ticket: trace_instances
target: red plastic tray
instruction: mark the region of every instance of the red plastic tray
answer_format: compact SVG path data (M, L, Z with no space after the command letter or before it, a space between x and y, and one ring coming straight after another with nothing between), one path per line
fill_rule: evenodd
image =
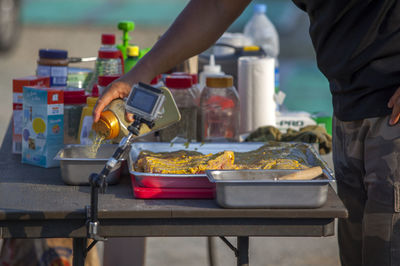
M132 186L135 198L146 199L213 199L215 196L215 188L148 188L135 186L134 179L132 179Z

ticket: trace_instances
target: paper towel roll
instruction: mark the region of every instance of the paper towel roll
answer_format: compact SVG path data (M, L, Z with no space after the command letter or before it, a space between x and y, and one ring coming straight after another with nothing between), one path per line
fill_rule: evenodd
M275 63L274 58L266 57L240 57L238 65L238 87L241 106L241 114L240 133L250 132L261 126L271 125L276 126L276 115L275 117L276 105L274 100L275 80L274 82L275 68Z

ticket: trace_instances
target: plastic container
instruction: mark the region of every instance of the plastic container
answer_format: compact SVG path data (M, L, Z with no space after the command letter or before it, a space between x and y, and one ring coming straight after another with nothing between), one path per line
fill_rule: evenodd
M278 92L280 87L279 76L280 78L279 69L279 63L277 59L280 50L279 45L279 36L274 25L269 19L266 14L267 10L267 5L263 4L254 4L254 13L252 17L246 24L244 28L244 35L252 40L253 43L261 47L267 55L275 58L275 91Z
M39 58L37 61L37 68L36 72L37 76L42 77L50 77L50 87L64 87L67 85L68 67L69 60L68 59L68 52L64 50L46 49L39 49Z
M129 72L130 69L133 68L139 59L139 46L129 46L127 50L127 57L125 60L124 65L124 69L125 73Z
M64 144L79 144L79 138L78 136L82 111L86 104L87 95L86 95L84 90L80 89L69 89L64 91Z
M111 76L99 76L98 79L98 90L100 95L102 95L107 86L115 80L119 78L121 76L117 75L113 75Z
M200 91L199 90L198 94L201 94L202 89L204 88L206 84L206 80L207 76L214 75L224 75L224 73L225 72L221 71L221 66L215 64L215 59L213 54L210 55L209 63L208 65L204 65L203 67L203 71L199 74L199 85L198 87Z
M260 46L265 51L268 56L275 57L279 56L279 37L275 27L269 19L266 14L267 9L267 5L263 4L254 4L254 11L253 15L250 19L246 24L244 28L244 35L252 40L254 44Z
M179 109L181 116L181 120L177 123L171 126L160 131L160 140L165 142L166 141L170 141L177 138L183 141L187 141L196 140L197 110L197 106L195 102L195 98L194 94L192 90L192 77L188 75L171 75L166 77L165 82L166 87L170 90Z
M93 139L95 138L95 133L93 129L92 128L93 120L92 115L93 109L96 103L98 98L96 97L87 97L86 102L86 106L83 108L80 121L79 131L78 136L80 145L81 144L90 145L93 143Z
M68 68L67 87L79 88L84 89L88 86L91 79L92 79L93 71L92 69L84 68L70 67Z
M239 98L236 90L233 84L233 78L229 75L225 75L221 76L209 76L206 80L206 86L202 92L200 99L201 125L202 125L202 141L220 142L233 141L237 141L239 133L239 117L240 113Z
M121 76L124 72L123 56L120 50L115 47L115 35L111 34L102 34L102 44L98 52L98 56L95 65L95 69L91 80L88 86L88 90L94 86L98 81L98 76L108 76L117 75Z

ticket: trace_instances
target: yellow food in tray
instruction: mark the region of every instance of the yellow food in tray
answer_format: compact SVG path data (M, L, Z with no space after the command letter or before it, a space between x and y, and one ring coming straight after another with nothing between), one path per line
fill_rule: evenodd
M205 170L211 170L224 169L228 170L243 169L305 169L310 167L294 159L286 158L275 158L264 146L254 151L246 152L241 152L225 151L213 154L204 154L194 151L186 151L182 150L173 152L164 152L156 153L142 150L135 163L134 167L136 171L141 172L167 174L200 174L205 172Z

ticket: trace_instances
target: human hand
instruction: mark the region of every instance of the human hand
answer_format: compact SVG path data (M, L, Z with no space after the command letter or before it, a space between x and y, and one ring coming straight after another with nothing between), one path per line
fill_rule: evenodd
M113 82L105 89L103 93L97 101L97 102L93 111L93 121L96 122L99 120L100 116L101 113L108 104L113 100L119 98L123 98L128 96L131 90L133 84L129 84L131 83L122 77ZM127 116L128 121L129 120L133 120L131 116Z
M388 103L388 107L391 108L392 108L392 112L389 123L390 125L394 125L399 122L400 116L400 87L399 87L390 99Z

